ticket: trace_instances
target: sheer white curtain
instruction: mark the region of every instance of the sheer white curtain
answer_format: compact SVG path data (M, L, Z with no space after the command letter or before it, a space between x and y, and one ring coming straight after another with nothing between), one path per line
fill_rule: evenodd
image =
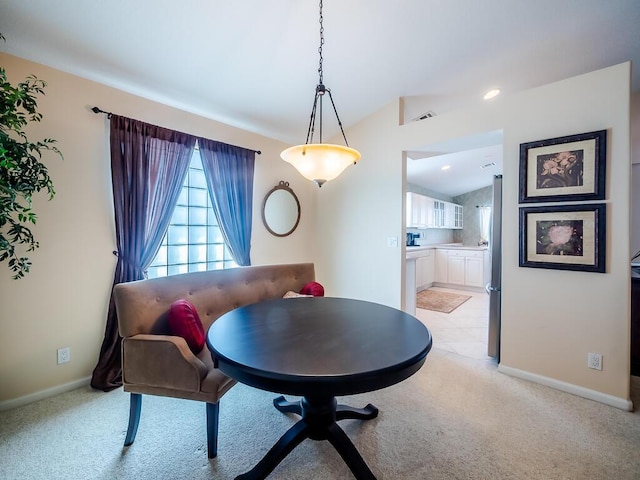
M480 219L480 243L484 244L488 244L489 240L490 225L491 213L491 206L478 206L478 210Z
M203 138L198 138L203 167L214 212L224 239L236 263L241 266L251 266L250 255L252 228L253 184L254 180L255 151Z

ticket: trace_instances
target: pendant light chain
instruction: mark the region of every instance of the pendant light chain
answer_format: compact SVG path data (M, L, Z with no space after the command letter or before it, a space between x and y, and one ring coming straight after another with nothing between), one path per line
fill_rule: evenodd
M323 4L323 0L320 0L319 4L320 12L319 18L320 30L320 44L318 49L319 55L319 66L318 70L319 76L319 84L323 85L323 58L322 51L325 40L324 39L323 15L322 12Z
M319 187L338 176L348 166L357 162L361 157L359 152L349 147L342 123L339 117L330 89L323 84L323 48L325 41L324 35L323 0L319 0L319 13L320 41L318 49L319 59L318 68L319 82L316 88L314 100L309 122L305 144L293 146L286 149L281 153L281 158L292 165L306 178L312 181ZM328 96L346 146L323 143L323 109L322 102L326 93ZM318 119L319 143L315 143L313 139Z

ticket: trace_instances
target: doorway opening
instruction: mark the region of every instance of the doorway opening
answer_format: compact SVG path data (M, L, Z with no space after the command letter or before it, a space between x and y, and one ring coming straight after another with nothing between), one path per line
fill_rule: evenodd
M502 131L495 131L406 151L406 227L407 239L412 238L411 246L407 246L407 264L416 254L416 249L433 247L433 259L430 264L418 257L413 270L407 267L407 272L415 272L417 281L405 283L416 288L415 316L429 327L434 337L434 347L473 359L491 361L499 360L499 325L489 318L495 316L495 289L499 293L499 285L492 284L492 276L496 276L492 263L500 263L500 242L492 234L494 215L501 216L501 196L496 210L494 204L495 179L502 174ZM415 215L410 216L410 198L413 194L424 195L436 202L451 203L462 212L462 224L429 225L415 228ZM420 303L420 291L428 291L430 295L461 295L467 297L460 305L449 311L439 311ZM433 276L429 277L428 268L433 268ZM412 204L420 200L413 196ZM413 294L407 290L407 297Z

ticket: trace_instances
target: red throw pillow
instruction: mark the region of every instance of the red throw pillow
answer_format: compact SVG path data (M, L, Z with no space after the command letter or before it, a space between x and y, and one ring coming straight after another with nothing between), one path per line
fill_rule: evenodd
M300 293L302 294L316 296L324 296L324 288L320 283L316 282L310 282L301 289Z
M204 329L196 309L188 300L181 299L174 302L170 307L168 317L168 322L171 333L184 338L192 352L196 355L201 352L204 347L205 341L205 336Z

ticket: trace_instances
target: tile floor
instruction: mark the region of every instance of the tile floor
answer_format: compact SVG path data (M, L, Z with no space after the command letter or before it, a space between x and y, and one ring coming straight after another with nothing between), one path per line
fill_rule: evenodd
M424 323L430 330L432 334L434 347L467 357L482 360L493 360L487 354L488 316L489 308L489 295L484 292L480 293L436 287L430 289L447 292L468 295L472 297L449 314L416 308L416 317Z

